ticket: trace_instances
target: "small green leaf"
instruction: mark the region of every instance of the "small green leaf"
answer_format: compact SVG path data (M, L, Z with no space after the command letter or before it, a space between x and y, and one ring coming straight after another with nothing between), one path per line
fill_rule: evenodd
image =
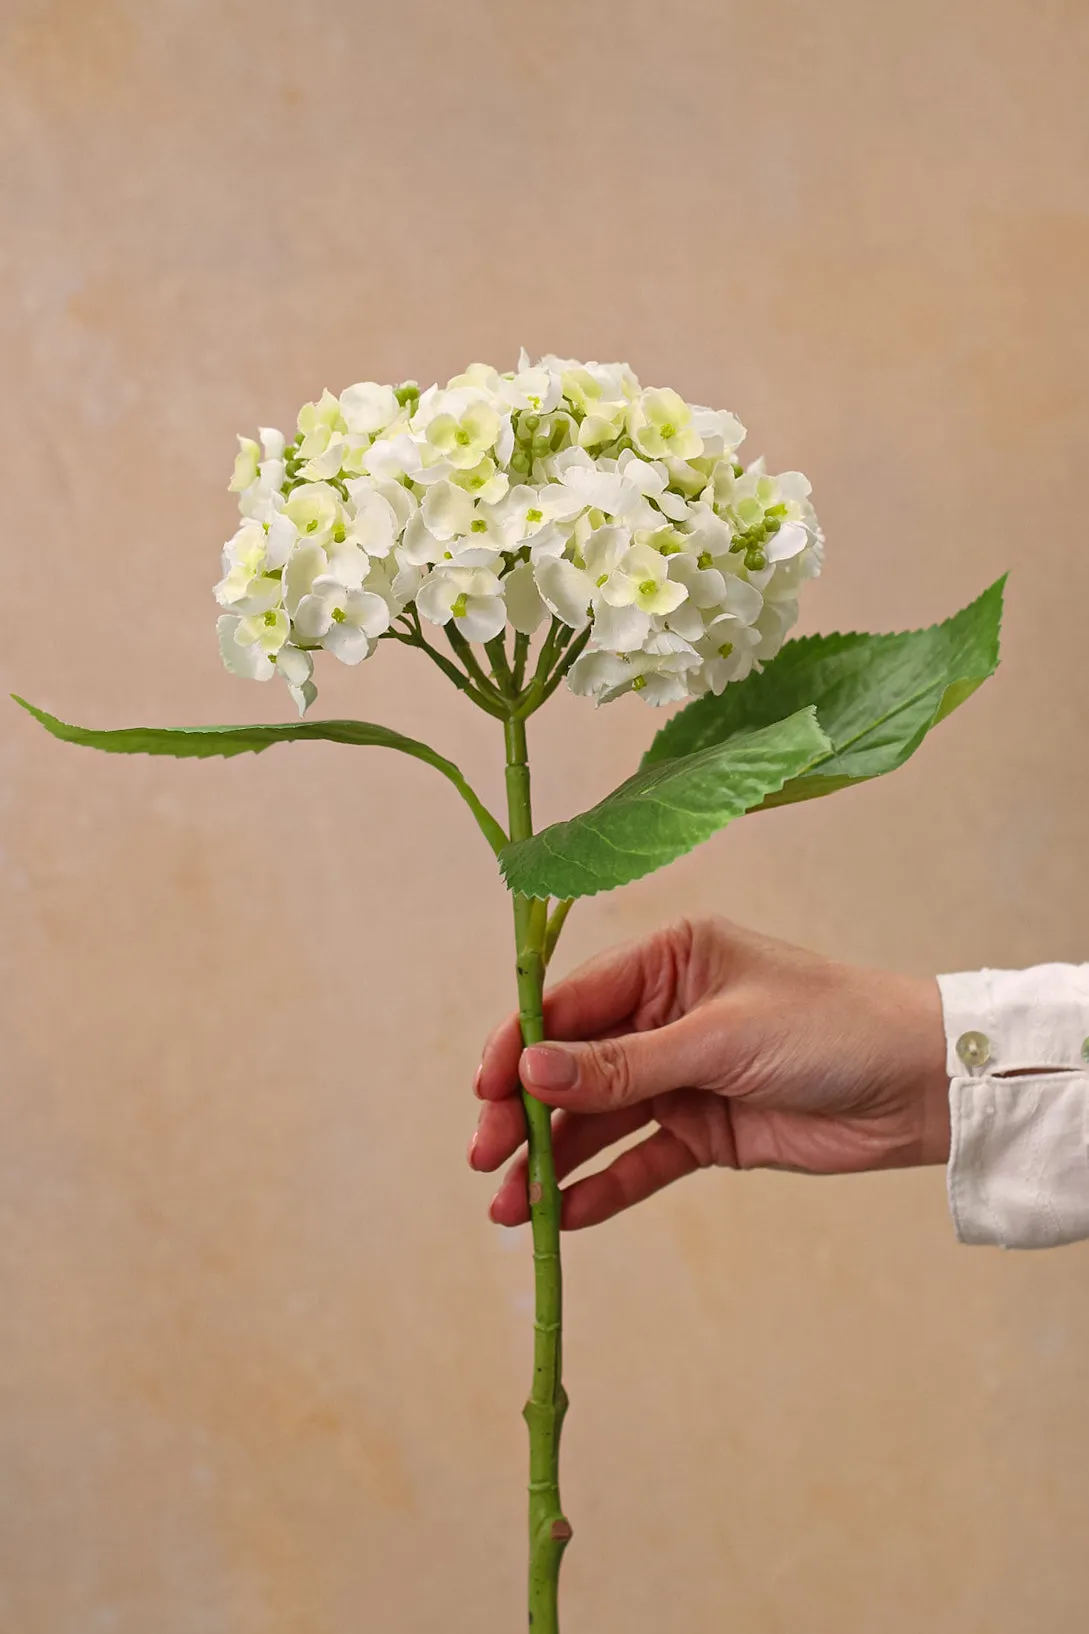
M755 732L734 735L728 744L712 744L691 754L645 767L591 809L567 821L556 823L531 838L510 844L501 852L500 867L511 889L526 896L574 898L610 889L645 875L689 851L802 772L832 749L811 707Z
M641 765L651 767L724 743L811 704L833 746L829 754L765 798L764 805L775 806L820 796L896 769L912 755L930 729L973 693L997 668L1004 577L953 618L927 629L897 634L852 633L810 637L788 643L763 671L729 687L718 697L702 697L672 718L656 736Z
M425 744L379 725L351 720L303 721L273 725L213 726L190 728L130 728L97 731L66 723L12 694L15 700L58 739L112 753L162 755L184 758L230 757L245 752L259 753L273 745L293 741L327 741L360 746L378 746L395 749L423 761L440 771L457 789L471 809L486 838L497 853L507 844L507 836L498 821L487 811L456 765Z

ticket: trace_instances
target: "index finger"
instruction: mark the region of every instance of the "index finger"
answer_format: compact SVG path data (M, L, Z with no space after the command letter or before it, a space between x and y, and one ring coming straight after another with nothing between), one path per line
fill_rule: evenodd
M673 985L663 981L663 971L674 968L665 956L667 933L659 933L652 937L612 949L588 961L547 993L544 1000L545 1037L553 1040L578 1040L638 1029L636 1013L651 996L662 1001L662 1022L672 1007ZM475 1086L477 1095L486 1100L498 1100L519 1092L518 1065L523 1047L518 1013L507 1017L493 1032L486 1042Z

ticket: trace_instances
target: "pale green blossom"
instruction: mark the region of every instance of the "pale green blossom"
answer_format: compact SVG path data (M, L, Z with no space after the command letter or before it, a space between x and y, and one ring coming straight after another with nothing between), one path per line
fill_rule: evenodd
M483 643L498 635L507 621L500 580L492 570L482 567L464 567L440 563L428 577L417 593L416 606L423 617L437 625L444 625L452 619L459 631L469 641Z
M338 398L325 388L319 401L306 403L298 414L297 424L301 439L298 446L298 456L302 459L310 459L324 451L335 434L345 432L347 428Z
M458 470L468 470L480 465L494 447L500 434L501 420L496 410L483 401L474 400L459 410L460 404L454 403L427 420L425 431L427 442L439 457Z
M481 646L506 632L528 645L562 625L583 649L569 673L571 689L605 702L630 690L652 704L717 690L774 656L796 618L800 590L822 567L823 541L804 475L738 459L745 428L731 412L691 404L669 387L643 387L628 365L546 356L535 363L523 352L511 371L476 361L444 384L390 386L367 379L303 405L291 440L272 427L240 440L231 483L243 521L225 547L215 594L220 605L219 640L227 669L256 680L280 673L301 713L315 697L314 652L325 648L346 663L359 663L388 635L412 641L418 618Z
M255 440L239 435L237 439L239 450L236 455L229 488L230 492L242 492L258 481L261 452L260 446Z
M641 452L652 459L671 457L686 461L703 454L703 440L693 425L693 411L676 392L670 389L651 389L643 392L628 408L627 423L632 439Z
M302 642L322 646L345 664L356 665L369 655L373 644L388 627L390 620L389 608L382 596L360 589L348 589L337 579L328 575L318 575L313 579L309 592L299 600L293 619L295 633Z

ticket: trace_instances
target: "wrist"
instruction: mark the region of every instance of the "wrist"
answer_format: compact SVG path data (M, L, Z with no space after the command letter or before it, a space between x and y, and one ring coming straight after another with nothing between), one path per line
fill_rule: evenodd
M949 1078L946 1066L946 1036L941 995L936 978L905 978L905 1001L908 1019L904 1040L904 1091L916 1108L918 1123L919 1154L917 1161L921 1164L945 1164L949 1158L951 1134L950 1129Z

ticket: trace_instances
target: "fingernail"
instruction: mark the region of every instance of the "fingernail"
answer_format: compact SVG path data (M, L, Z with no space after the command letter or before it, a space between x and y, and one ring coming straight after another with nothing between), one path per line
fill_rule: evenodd
M573 1089L578 1077L578 1065L572 1054L566 1051L545 1046L533 1046L525 1051L523 1058L523 1074L530 1087L552 1090Z
M481 1086L483 1075L483 1063L477 1069L474 1079L473 1090L475 1096L481 1098Z
M467 1156L470 1166L474 1166L474 1158L479 1136L478 1132L474 1132L469 1143Z

